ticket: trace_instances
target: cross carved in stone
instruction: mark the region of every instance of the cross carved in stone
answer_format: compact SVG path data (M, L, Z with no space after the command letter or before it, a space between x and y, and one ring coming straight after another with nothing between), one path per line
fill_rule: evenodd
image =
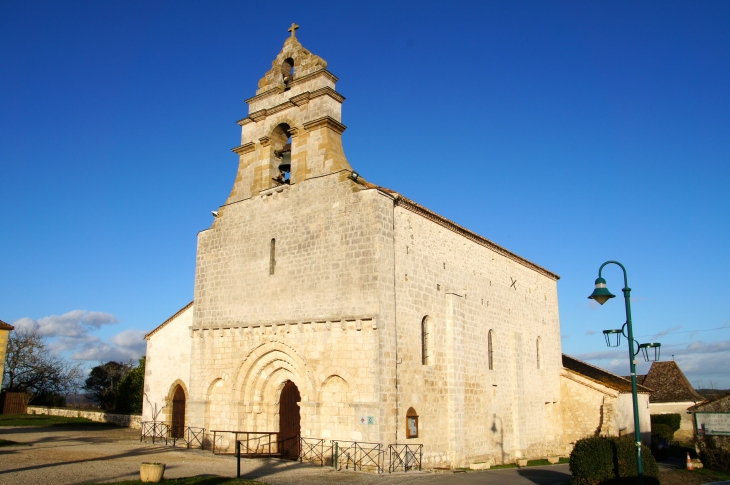
M291 27L287 30L290 32L291 32L291 37L295 38L296 37L295 32L300 26L295 23L292 23Z

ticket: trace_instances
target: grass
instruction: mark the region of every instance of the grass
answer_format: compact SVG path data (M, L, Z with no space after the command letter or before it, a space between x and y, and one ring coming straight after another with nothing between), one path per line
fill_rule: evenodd
M256 485L266 485L262 482L258 482L241 479L237 479L218 476L195 476L193 477L189 477L174 479L163 479L160 483L171 485ZM124 481L108 483L104 483L103 485L138 485L144 483L139 480L132 480L128 481Z
M22 443L14 441L8 440L0 439L0 447L15 446L28 446L24 443Z
M498 469L518 468L518 465L517 465L513 463L509 463L511 464L495 465L491 466L490 468L491 470Z
M87 426L102 426L104 427L115 426L109 423L104 423L94 422L85 418L76 418L45 415L37 415L18 414L14 415L0 415L0 426L12 426L16 427L25 426L39 426L43 427L76 425Z

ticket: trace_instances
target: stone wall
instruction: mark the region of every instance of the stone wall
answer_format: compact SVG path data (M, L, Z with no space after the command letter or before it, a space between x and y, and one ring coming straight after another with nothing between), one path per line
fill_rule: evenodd
M28 406L28 414L34 414L58 416L76 418L84 418L96 422L113 424L118 426L127 427L135 429L141 429L142 416L138 415L129 415L106 413L98 411L93 411L62 408L52 408L40 406Z
M511 462L520 457L539 458L556 453L560 446L559 377L562 366L556 281L554 276L517 258L498 247L493 248L459 234L443 220L406 202L395 207L395 231L394 240L396 288L399 394L398 399L397 440L424 444L425 455L433 462L441 460L453 466L463 466L478 461ZM410 406L417 410L422 434L418 439L405 440L405 412ZM428 364L422 364L421 323L428 315ZM493 332L493 369L489 370L488 335ZM538 338L541 344L539 369L537 350Z

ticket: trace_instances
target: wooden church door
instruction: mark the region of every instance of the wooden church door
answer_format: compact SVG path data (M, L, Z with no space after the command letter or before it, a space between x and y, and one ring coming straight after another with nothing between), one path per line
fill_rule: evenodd
M171 433L174 438L182 438L184 434L185 422L185 410L186 400L184 391L181 386L177 386L173 397L172 418L172 426Z
M301 399L297 386L291 381L287 381L282 390L280 398L279 423L279 435L278 439L282 458L298 459L299 455L300 417L300 408L298 403Z

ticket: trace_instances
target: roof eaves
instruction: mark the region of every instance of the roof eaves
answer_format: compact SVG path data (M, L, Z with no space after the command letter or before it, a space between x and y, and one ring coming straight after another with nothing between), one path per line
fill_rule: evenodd
M192 301L181 309L168 319L150 332L145 335L144 339L147 340L154 334L160 330L165 326L172 321L181 314L188 309L195 303Z

